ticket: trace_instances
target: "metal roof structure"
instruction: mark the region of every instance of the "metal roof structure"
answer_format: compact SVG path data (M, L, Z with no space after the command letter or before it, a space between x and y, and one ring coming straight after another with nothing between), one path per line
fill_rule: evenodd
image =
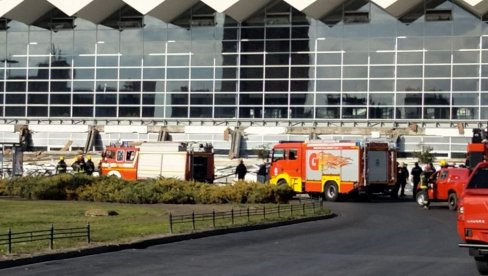
M54 9L58 9L69 16L82 18L97 24L102 22L115 12L125 6L129 6L136 10L143 15L149 15L157 18L165 22L170 22L199 2L203 2L217 12L227 15L239 22L242 22L274 0L146 0L142 1L134 0L0 0L0 17L22 22L29 25L35 22ZM426 0L303 0L284 0L285 2L314 19L321 19L328 15L341 6L361 2L365 3L371 2L380 7L393 16L399 19L403 16L425 4ZM488 0L451 0L451 2L458 4L475 15L482 17L488 13ZM439 3L447 0L430 0Z

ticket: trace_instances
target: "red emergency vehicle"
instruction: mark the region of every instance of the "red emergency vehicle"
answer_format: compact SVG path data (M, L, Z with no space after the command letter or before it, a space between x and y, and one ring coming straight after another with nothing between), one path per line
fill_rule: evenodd
M131 180L162 177L172 177L184 180L193 180L201 182L213 183L214 179L214 155L212 146L208 144L196 147L192 147L187 144L178 142L144 142L136 146L131 146L124 142L121 146L113 145L107 146L103 152L100 167L102 175L113 175L125 179Z
M484 275L488 275L488 162L485 161L478 164L471 174L459 204L457 220L457 229L459 237L466 243L459 244L460 247L469 248L469 255L474 257L478 271Z
M313 195L323 195L328 201L336 201L339 195L354 192L375 192L390 193L396 181L396 150L387 141L368 141L364 143L349 141L323 141L319 140L306 142L281 142L273 147L272 154L272 161L269 171L271 185L288 185L297 193L307 193Z
M469 169L463 168L448 167L446 168L442 168L434 173L427 181L426 189L421 188L416 194L416 201L421 206L428 206L432 202L448 202L449 209L455 211L458 206L458 200L463 191L469 176Z

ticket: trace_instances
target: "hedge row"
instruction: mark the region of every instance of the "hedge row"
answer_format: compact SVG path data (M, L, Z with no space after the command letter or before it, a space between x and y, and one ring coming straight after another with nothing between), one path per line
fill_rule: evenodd
M28 199L55 200L78 200L102 202L135 203L161 203L184 204L208 204L231 203L286 203L293 195L293 191L287 187L280 187L256 183L240 182L233 185L217 185L194 182L183 181L171 178L152 179L141 181L128 181L113 177L94 177L83 175L62 174L49 177L23 177L0 180L0 195L9 196L16 196Z

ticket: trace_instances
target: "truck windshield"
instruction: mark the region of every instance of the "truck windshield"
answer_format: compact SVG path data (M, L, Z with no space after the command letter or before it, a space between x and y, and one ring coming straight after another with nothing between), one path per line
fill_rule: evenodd
M129 161L134 161L135 157L135 151L129 150L128 150L126 154L126 160Z
M124 151L122 150L118 150L117 152L116 161L120 162L124 161Z
M274 149L273 151L272 158L272 162L275 162L279 160L283 160L284 158L284 153L285 153L284 149Z
M484 167L486 168L481 168L475 171L474 174L471 179L467 186L467 189L469 189L488 188L488 167Z
M114 157L114 153L112 151L108 150L107 150L101 155L104 157L110 159Z
M288 159L291 160L296 160L297 158L297 151L298 153L297 149L290 149L289 151L289 155Z

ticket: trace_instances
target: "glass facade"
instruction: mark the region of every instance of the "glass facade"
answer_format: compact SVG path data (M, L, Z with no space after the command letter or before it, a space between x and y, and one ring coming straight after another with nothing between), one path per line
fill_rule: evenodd
M200 2L169 24L149 16L144 16L144 26L139 28L115 28L101 24L97 25L79 18L74 21L75 28L55 30L9 21L7 30L0 31L0 117L16 119L114 119L146 121L210 120L215 121L286 121L316 123L333 121L382 122L412 121L421 122L484 122L488 120L488 23L449 1L437 1L429 10L449 11L449 18L433 18L426 13L406 15L399 20L369 1L350 7L343 6L339 18L334 13L321 20L312 19L283 2L277 1L240 23Z

